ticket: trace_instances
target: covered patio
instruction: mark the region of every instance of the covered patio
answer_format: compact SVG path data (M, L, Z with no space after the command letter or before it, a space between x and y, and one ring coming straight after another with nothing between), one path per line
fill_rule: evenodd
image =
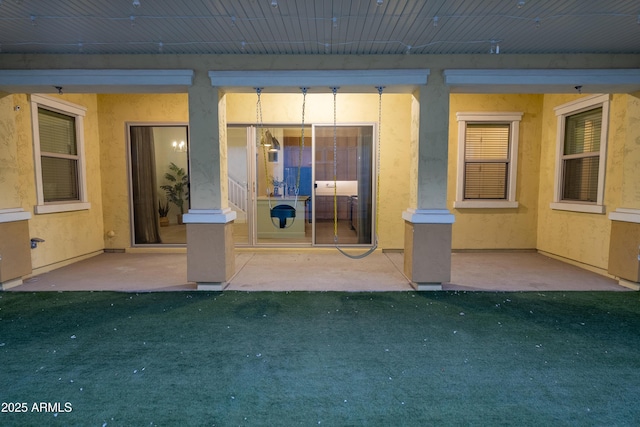
M377 291L413 291L412 285L403 272L404 255L400 252L376 252L364 259L352 260L335 251L301 250L270 250L260 251L236 251L236 272L223 290L236 291L345 291L354 292ZM491 291L495 292L528 291L629 291L615 280L543 255L533 251L510 252L453 252L451 281L442 285L444 291ZM134 292L184 291L197 290L197 284L187 282L186 254L151 253L104 253L99 255L25 280L23 284L10 289L12 291L111 291Z

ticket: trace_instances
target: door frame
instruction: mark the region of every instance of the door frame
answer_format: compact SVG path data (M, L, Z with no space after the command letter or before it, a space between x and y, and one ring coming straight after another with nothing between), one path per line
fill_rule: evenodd
M294 243L290 242L276 243L259 243L257 235L257 208L258 170L258 148L257 141L259 128L256 124L248 123L228 123L227 127L245 127L247 142L247 199L247 216L248 238L247 247L330 247L335 244L316 244L316 209L317 205L316 201L317 193L315 186L316 180L316 127L333 128L333 123L305 123L305 127L311 127L311 142L306 144L311 150L311 240L307 243ZM371 166L372 170L371 185L372 202L371 221L371 243L359 244L340 244L340 246L369 247L374 246L377 218L377 186L379 146L377 131L379 125L375 122L345 122L336 124L337 127L368 127L372 128ZM301 125L293 123L264 123L263 127L278 128L276 127L293 128ZM246 247L243 243L240 247Z
M164 248L177 247L181 248L186 247L186 234L185 237L185 243L136 243L135 232L134 206L133 195L132 168L133 168L131 156L131 127L184 127L186 131L186 139L187 175L189 176L191 168L190 154L189 150L190 144L190 127L189 122L174 122L160 121L156 122L142 121L125 121L125 139L126 151L128 200L129 208L129 237L131 248L152 248L157 247ZM188 199L186 209L188 213L190 203L190 199Z
M247 221L250 225L249 230L250 234L248 243L250 247L283 247L290 248L301 247L306 248L312 246L312 239L308 242L296 242L284 241L280 243L271 242L267 243L260 243L258 240L258 208L257 204L259 195L258 192L258 180L265 178L258 174L259 149L258 144L259 133L260 127L257 124L235 125L236 126L246 126L248 130L247 132L248 156L248 169L250 176L250 184L249 199L248 203L250 207L249 209ZM301 127L301 123L263 123L261 128L279 128L298 129ZM304 143L313 152L314 146L312 140L311 143ZM310 123L305 123L305 129L313 127ZM284 141L282 141L283 146L281 154L284 157ZM302 222L307 218L301 217ZM296 221L301 219L296 217Z

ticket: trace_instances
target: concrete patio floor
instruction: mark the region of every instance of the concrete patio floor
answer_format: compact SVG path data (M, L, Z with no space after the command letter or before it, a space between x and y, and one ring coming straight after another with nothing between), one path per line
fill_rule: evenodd
M292 250L238 252L236 256L236 272L224 290L247 291L407 291L414 289L403 273L403 254L394 252L387 253L377 252L363 259L353 260L334 251ZM473 252L475 253L452 253L452 278L450 283L443 284L443 290L488 291L629 291L615 280L545 256L534 252ZM99 255L25 280L23 284L10 289L10 291L113 291L138 292L196 290L196 284L187 282L186 265L186 254L103 253Z

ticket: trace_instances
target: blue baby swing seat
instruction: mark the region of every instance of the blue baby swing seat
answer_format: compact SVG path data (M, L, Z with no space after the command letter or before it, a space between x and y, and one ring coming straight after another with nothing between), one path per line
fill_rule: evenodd
M296 209L289 205L281 204L276 206L271 209L271 213L272 223L273 221L275 226L274 218L279 220L279 228L283 229L287 228L287 218L295 219L296 215Z

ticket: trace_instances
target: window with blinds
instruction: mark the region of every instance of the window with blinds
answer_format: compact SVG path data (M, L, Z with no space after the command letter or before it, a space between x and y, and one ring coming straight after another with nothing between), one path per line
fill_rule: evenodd
M55 98L39 94L30 94L30 110L33 133L33 141L36 195L37 204L33 207L36 214L48 214L92 209L88 198L87 176L85 162L84 121L88 108L59 97Z
M509 146L511 126L507 123L467 123L464 144L464 183L463 196L465 200L485 199L506 200L507 196L509 169Z
M456 197L453 206L457 209L475 208L486 209L513 209L519 206L516 196L517 184L517 173L518 145L521 121L524 113L520 112L459 112L455 114L458 122L458 139Z
M551 209L588 213L603 214L607 211L604 202L608 125L611 96L607 94L598 94L578 98L554 108L557 122L555 174L553 200L550 205Z
M562 159L562 200L596 203L598 196L599 172L602 126L602 107L601 107L565 117L564 149Z
M44 202L71 201L80 200L78 169L80 159L78 153L75 117L63 114L39 107L38 112L38 120L40 147L42 185Z

